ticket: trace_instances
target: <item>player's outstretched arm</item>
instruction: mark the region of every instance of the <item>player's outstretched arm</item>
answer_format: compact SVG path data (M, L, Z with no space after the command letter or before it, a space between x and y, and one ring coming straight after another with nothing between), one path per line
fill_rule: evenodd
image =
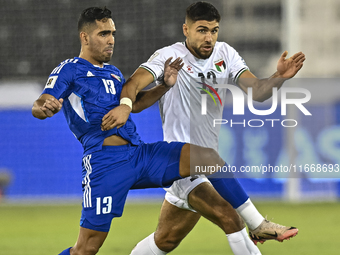
M152 88L148 90L144 90L140 91L137 95L136 100L133 104L132 111L133 113L137 113L151 106L161 98L168 90L174 86L177 80L178 72L183 66L182 59L178 58L170 64L172 58L170 58L165 62L164 69L164 79L163 83ZM136 72L146 72L150 75L152 74L143 68L139 68Z
M172 87L176 83L178 72L183 66L181 58L178 58L170 64L172 58L170 58L165 62L164 79L164 83L165 83L163 87L160 86L154 90L151 90L151 94L145 94L138 97L137 96L144 88L154 81L152 74L144 69L138 68L134 74L130 77L124 85L122 91L121 95L121 99L126 98L123 100L131 100L131 106L121 103L121 105L116 107L110 111L103 117L102 122L101 129L104 131L109 130L116 127L119 128L123 126L126 122L132 110L136 112L140 111L150 106L156 102L169 88L165 87ZM133 106L136 102L136 98L139 101L135 107Z
M301 52L295 54L291 57L287 59L286 58L288 54L288 52L287 51L283 52L283 53L278 61L277 68L277 73L279 77L285 79L289 79L295 76L297 72L301 69L305 60L305 55Z
M47 94L42 94L34 103L32 109L32 115L37 118L40 119L46 119L47 117L51 117L57 113L59 112L62 107L63 100L61 97L58 101L54 96Z
M277 64L277 70L270 78L264 79L259 79L253 74L249 70L242 73L238 80L238 84L247 94L247 90L250 86L252 88L253 100L262 102L266 100L272 96L272 88L275 87L279 89L281 87L285 80L289 79L295 76L302 67L305 60L305 55L301 52L294 54L291 58L286 58L289 52L285 51L281 56Z

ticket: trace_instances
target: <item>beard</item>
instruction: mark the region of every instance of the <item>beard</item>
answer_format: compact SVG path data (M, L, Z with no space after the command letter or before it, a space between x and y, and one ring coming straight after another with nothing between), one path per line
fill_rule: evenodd
M107 56L103 56L103 62L106 63L110 61L112 57L113 54L108 56L106 55Z
M100 47L92 47L91 50L92 54L91 54L94 60L95 59L97 62L102 63L106 63L110 61L113 55L114 50L111 54L110 54L104 50L99 48Z
M101 55L100 57L103 62L105 63L109 62L112 58L114 50L111 54L110 54L104 51Z
M211 51L207 52L208 51L203 52L199 49L201 48L193 47L192 48L197 55L202 59L208 59L211 55L214 49L214 46L212 45L206 45L204 46L209 46L213 47L211 49Z
M110 61L112 57L110 54L110 56L102 54L103 55L99 55L98 57L98 55L94 57L95 60L100 63L106 63Z

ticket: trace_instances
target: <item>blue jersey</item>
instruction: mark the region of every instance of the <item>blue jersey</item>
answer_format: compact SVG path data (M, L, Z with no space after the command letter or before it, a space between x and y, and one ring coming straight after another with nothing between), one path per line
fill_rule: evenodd
M66 60L53 70L49 77L44 90L41 94L48 94L53 95L56 99L64 98L63 111L70 129L83 146L85 155L102 149L102 144L105 138L112 135L116 135L120 136L135 146L142 143L140 137L136 131L136 127L130 116L124 126L119 129L115 128L108 131L101 131L102 117L115 107L119 105L121 91L125 81L121 71L114 66L105 63L103 68L95 66L83 58L75 58Z

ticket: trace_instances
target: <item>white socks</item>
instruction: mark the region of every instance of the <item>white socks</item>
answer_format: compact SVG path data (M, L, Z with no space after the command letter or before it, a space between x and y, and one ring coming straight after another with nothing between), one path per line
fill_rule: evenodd
M234 255L260 255L261 253L257 247L250 239L247 233L246 228L245 228L240 231L227 235L229 243ZM244 220L249 228L249 229L253 230L257 228L262 222L264 218L258 211L249 198L245 203L236 209L236 210ZM154 233L153 233L138 243L132 251L130 255L163 255L167 254L167 253L159 249L155 243L154 237Z
M254 230L255 229L263 222L264 218L258 211L249 198L246 202L236 209L236 210L243 219L247 225L250 230Z
M130 255L163 255L167 254L167 253L160 250L155 243L154 238L154 233L153 233L138 243L134 249L132 251Z
M228 240L231 248L234 254L235 255L261 255L261 252L259 250L249 238L247 232L245 228L240 231L227 235ZM138 243L129 255L163 255L168 254L160 250L156 245L154 239L154 233L153 233Z
M261 255L261 253L255 244L249 238L247 233L246 228L245 228L241 230L241 231L230 234L227 235L228 240L232 251L233 251L234 255Z

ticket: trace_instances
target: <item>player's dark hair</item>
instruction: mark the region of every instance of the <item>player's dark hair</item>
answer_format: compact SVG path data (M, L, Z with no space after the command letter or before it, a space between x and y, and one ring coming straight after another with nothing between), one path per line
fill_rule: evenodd
M215 21L220 22L221 17L217 9L211 4L207 2L200 1L192 4L186 9L186 19L188 19L194 22L199 21L197 20Z
M82 29L86 26L93 24L97 20L99 21L103 19L112 19L112 15L110 10L105 7L103 8L95 7L91 7L82 11L82 12L78 20L78 30L80 33Z

